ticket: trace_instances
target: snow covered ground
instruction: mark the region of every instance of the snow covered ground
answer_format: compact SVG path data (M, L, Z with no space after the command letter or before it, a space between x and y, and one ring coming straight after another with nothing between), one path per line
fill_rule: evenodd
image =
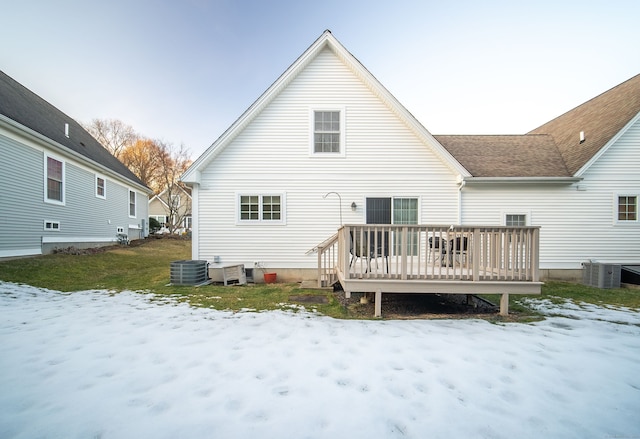
M397 321L341 321L304 312L231 313L190 307L183 304L157 303L150 294L89 291L69 294L0 282L0 438L7 438L519 438L640 438L640 314L629 310L571 305L559 307L540 300L531 304L555 315L539 323L498 325L479 320Z

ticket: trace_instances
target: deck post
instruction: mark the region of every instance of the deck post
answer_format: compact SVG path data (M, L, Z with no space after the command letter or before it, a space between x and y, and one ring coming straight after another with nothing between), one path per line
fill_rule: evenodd
M375 293L375 303L374 307L375 309L374 313L374 317L382 317L381 313L382 303L382 292L379 288Z
M323 256L324 248L319 246L318 249L317 281L317 285L319 289L324 287L323 282Z
M472 239L472 254L471 258L472 272L472 280L475 282L479 281L480 277L480 264L482 260L480 250L481 252L481 234L479 228L475 228L473 232Z
M500 300L500 310L499 314L502 316L508 316L509 310L509 293L503 293Z

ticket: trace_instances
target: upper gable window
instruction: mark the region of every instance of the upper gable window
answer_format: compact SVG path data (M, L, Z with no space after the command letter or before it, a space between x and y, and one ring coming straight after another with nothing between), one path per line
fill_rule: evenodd
M329 156L344 155L344 109L313 109L311 112L312 126L312 132L311 151L312 155L321 156L319 155Z
M65 169L64 162L55 158L46 155L45 180L45 201L58 204L64 204L64 183Z

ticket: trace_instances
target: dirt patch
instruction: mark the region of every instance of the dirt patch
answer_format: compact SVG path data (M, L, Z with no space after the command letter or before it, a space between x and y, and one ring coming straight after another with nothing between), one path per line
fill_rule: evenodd
M298 303L315 304L326 304L329 302L327 296L313 295L297 295L295 296L290 296L289 301Z
M450 319L479 318L495 318L499 310L498 306L476 296L448 294L389 294L382 294L382 316L386 319L432 319L445 318ZM371 318L374 314L374 301L372 296L368 303L361 303L361 298L365 297L365 293L352 293L351 298L346 299L343 290L335 291L336 297L349 311L353 317Z

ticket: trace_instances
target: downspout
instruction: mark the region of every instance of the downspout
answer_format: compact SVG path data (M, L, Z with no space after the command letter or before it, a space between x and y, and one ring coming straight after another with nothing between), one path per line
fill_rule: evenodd
M458 214L457 223L462 226L462 190L466 183L465 179L459 178L458 185L459 183L458 202L458 211L457 216Z
M199 208L199 183L190 183L192 191L191 211L192 217L191 237L192 249L192 259L196 260L200 259L199 250L199 231L200 227Z

